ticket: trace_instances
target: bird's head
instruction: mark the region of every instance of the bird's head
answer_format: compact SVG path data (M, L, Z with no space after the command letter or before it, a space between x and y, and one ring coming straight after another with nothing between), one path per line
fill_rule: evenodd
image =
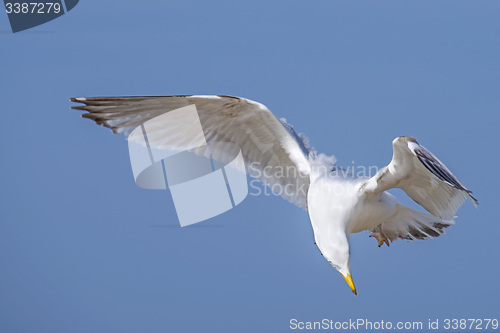
M344 278L354 294L355 295L357 296L357 292L354 283L351 273L350 266L350 255L348 252L346 256L345 254L340 258L339 259L341 260L333 261L329 261L332 265ZM339 264L335 264L336 261Z
M354 295L358 295L352 278L350 266L350 252L349 241L347 235L339 232L333 234L335 238L334 240L330 239L323 244L317 240L317 244L321 251L323 255L329 262L344 278L348 284L354 294Z

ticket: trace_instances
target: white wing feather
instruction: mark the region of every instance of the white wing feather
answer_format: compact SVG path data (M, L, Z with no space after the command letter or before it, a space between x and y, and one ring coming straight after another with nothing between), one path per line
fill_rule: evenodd
M310 167L305 143L295 133L292 127L284 122L280 122L265 105L247 99L227 96L210 96L193 95L189 96L139 97L108 97L72 98L71 101L86 104L72 109L89 111L81 117L92 119L98 124L111 128L113 132L128 135L134 128L159 115L190 105L196 106L205 137L207 142L218 141L235 143L241 150L249 174L258 178L273 189L279 188L282 197L300 207L307 209L307 191L309 187ZM176 147L189 146L189 142L195 140L196 133L188 133L173 122L164 126L155 133L148 133L149 140L155 140L156 147ZM279 172L278 168L288 168L297 172ZM274 177L277 173L281 177Z

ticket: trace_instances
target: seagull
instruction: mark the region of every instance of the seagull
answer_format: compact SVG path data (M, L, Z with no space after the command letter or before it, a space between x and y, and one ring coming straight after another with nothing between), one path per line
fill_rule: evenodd
M308 211L314 234L315 242L324 257L344 278L355 295L358 295L351 274L350 251L350 234L365 231L371 232L370 236L376 239L379 247L398 239L415 240L431 239L442 235L445 229L454 224L455 213L468 197L476 207L478 202L472 195L438 158L411 136L399 136L392 141L393 155L390 163L376 172L372 177L359 177L336 165L335 158L316 152L310 145L306 137L298 134L285 119L279 119L263 104L244 98L219 95L179 95L175 96L117 97L77 97L70 100L81 104L72 109L88 111L81 116L111 129L116 134L129 135L133 129L160 115L186 106L195 105L207 142L217 141L233 143L240 148L248 174L260 180L275 191L288 201ZM162 147L178 147L190 140L194 133L184 132L173 123L160 128L153 138ZM386 191L394 188L402 189L409 197L424 208L427 212L418 211L399 203L395 197Z

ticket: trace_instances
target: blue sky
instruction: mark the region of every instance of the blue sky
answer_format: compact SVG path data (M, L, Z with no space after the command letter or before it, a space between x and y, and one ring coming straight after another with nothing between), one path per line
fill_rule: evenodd
M34 29L12 35L6 14L0 15L0 47L2 132L0 227L0 332L289 332L292 317L301 321L367 319L374 321L423 321L450 318L496 318L500 317L498 191L498 133L500 101L500 46L498 42L500 3L495 1L322 1L307 2L161 1L142 2L82 0L70 13ZM307 213L278 197L250 196L238 207L199 225L180 229L169 192L141 190L133 181L126 140L70 111L69 96L166 95L177 94L220 94L241 96L259 101L307 135L315 149L336 156L340 165L386 166L392 155L391 140L400 135L412 135L441 159L481 202L478 210L468 201L458 212L457 224L438 240L413 242L400 241L379 249L366 232L351 236L352 270L359 296L355 298L340 275L323 259L315 245Z

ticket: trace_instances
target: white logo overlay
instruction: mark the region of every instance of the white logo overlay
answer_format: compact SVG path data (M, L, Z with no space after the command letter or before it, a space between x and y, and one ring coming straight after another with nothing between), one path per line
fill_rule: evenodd
M201 124L195 104L167 112L149 120L136 128L130 133L128 140L130 159L135 181L138 186L145 189L170 189L174 204L181 227L197 223L221 214L236 206L244 200L248 193L248 187L244 161L240 148L233 143L221 142L207 142Z

